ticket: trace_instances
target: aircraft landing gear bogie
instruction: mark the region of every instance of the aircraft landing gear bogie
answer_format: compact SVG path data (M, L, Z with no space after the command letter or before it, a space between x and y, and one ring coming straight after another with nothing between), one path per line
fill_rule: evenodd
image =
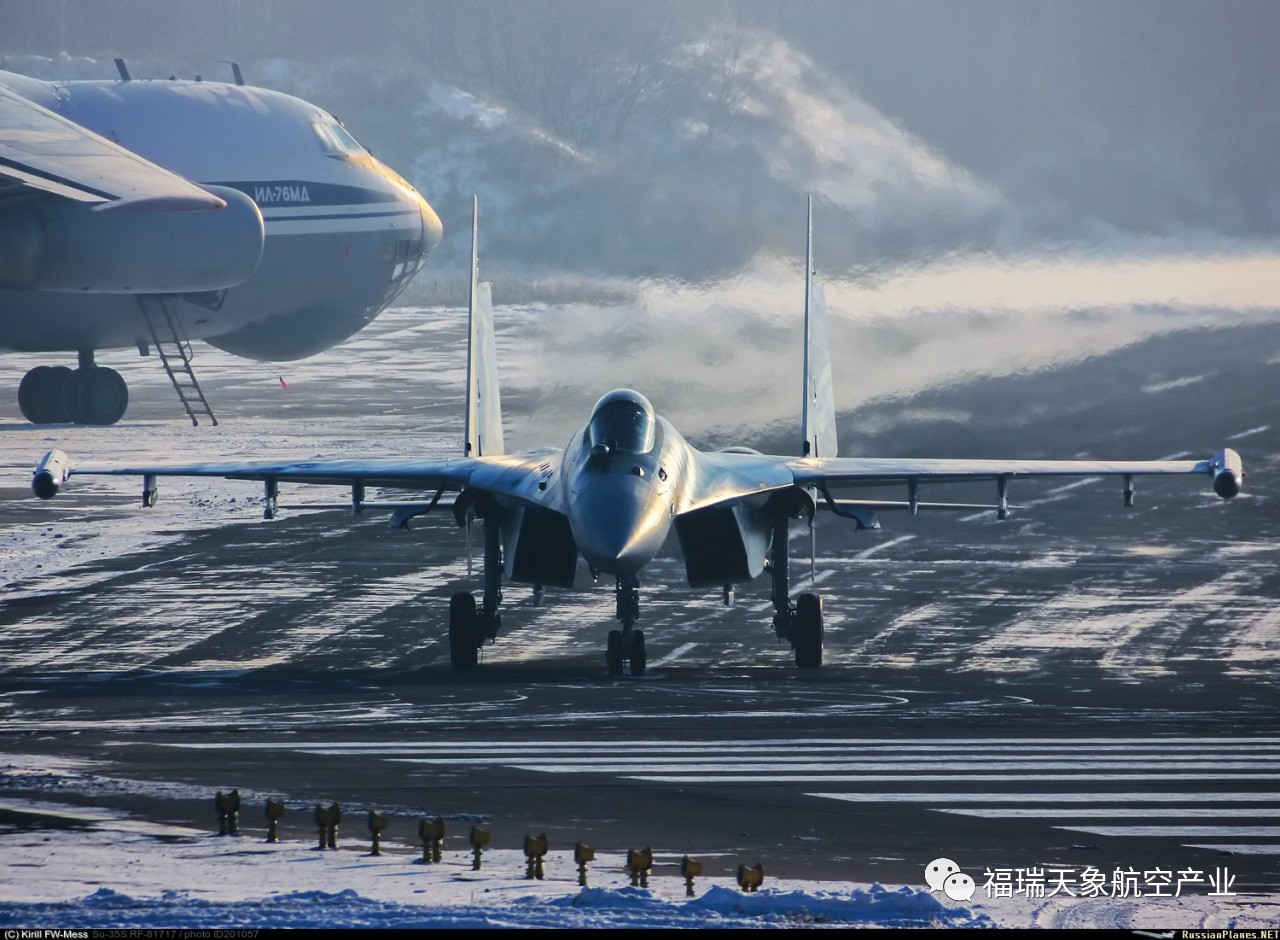
M823 641L822 597L815 593L802 593L791 604L788 568L787 517L781 513L776 517L768 567L772 581L772 595L775 611L772 626L778 638L789 642L794 651L796 667L803 669L816 669L822 665Z
M39 366L27 372L20 383L18 393L20 410L28 421L38 424L67 423L94 425L109 425L118 422L126 412L129 398L127 385L119 373L110 368L94 365L91 356L82 356L81 366L74 370L65 366Z

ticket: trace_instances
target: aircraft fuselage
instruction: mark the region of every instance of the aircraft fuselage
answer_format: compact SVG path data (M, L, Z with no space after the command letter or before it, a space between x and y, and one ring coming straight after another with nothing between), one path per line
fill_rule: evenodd
M189 339L204 339L239 356L263 360L294 359L312 355L352 335L376 317L403 288L441 238L441 225L433 210L412 187L356 143L332 117L318 107L291 96L251 86L195 81L84 81L48 83L0 71L0 82L11 90L197 184L235 188L254 201L262 215L265 236L260 263L248 280L224 290L182 295L174 301L174 313ZM0 347L21 351L61 351L129 347L148 341L136 296L126 293L68 293L44 290L0 289Z

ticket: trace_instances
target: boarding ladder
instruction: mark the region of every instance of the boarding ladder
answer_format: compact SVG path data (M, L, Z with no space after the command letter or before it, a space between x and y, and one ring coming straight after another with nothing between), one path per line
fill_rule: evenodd
M218 422L191 367L193 355L190 343L179 331L179 325L173 311L170 298L162 295L140 295L140 304L151 338L166 372L193 426L198 426L198 415L207 416L214 427Z

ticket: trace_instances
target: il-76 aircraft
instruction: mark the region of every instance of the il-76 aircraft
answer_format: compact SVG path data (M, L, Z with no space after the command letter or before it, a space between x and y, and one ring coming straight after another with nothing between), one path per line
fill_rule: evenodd
M136 347L143 356L155 351L191 420L216 420L191 363L191 340L205 340L235 355L266 361L298 359L326 349L365 327L402 290L443 235L434 210L410 185L372 156L332 115L298 98L243 84L236 66L236 83L132 80L125 64L118 59L119 80L47 82L0 70L0 350L74 353L79 367L40 365L26 373L18 388L19 409L33 423L113 424L125 415L128 387L118 371L95 364L96 350Z
M460 526L477 516L484 524L483 587L479 600L467 591L451 596L447 628L453 665L475 668L481 647L499 635L502 578L533 584L536 597L544 585L571 588L580 556L593 574L615 578L616 616L622 627L609 632L605 660L610 674L646 672L645 639L639 628L641 574L675 529L691 588L723 588L727 603L734 585L770 572L774 630L793 647L798 668L820 667L823 650L823 610L820 596L804 592L792 600L788 575L788 530L793 520L812 521L820 508L864 527L876 527L879 510L990 509L1007 517L1009 481L1017 477L1122 476L1126 504L1131 506L1136 475L1200 475L1225 500L1240 493L1244 473L1239 455L1227 448L1201 460L1010 460L838 457L823 286L813 278L811 220L806 259L803 391L797 455L767 455L743 446L708 453L692 447L641 393L628 389L611 390L597 402L584 426L564 446L508 455L504 448L489 285L478 283L474 221L464 454L448 459L383 458L281 462L212 462L119 466L75 466L61 450L49 451L34 471L34 494L49 499L75 474L141 475L143 505L154 505L161 475L213 476L264 483L267 519L275 516L280 482L346 485L355 513L366 507L366 487L377 486L434 493L427 502L391 505L395 526L437 506L445 492L454 493L453 511ZM995 486L995 504L932 502L920 498L924 485L982 480ZM901 486L903 499L864 499L869 487Z

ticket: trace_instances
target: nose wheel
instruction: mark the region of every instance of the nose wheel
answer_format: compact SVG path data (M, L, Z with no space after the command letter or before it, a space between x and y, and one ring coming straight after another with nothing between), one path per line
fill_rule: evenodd
M623 625L622 629L609 632L606 650L606 663L608 674L612 676L622 675L625 664L633 676L644 676L647 664L644 633L633 628L639 617L639 584L634 578L619 578L616 588L616 617Z
M631 630L629 636L621 630L613 630L609 632L606 653L607 672L611 676L622 676L625 667L629 667L630 674L634 676L644 676L647 665L644 633L638 630Z

